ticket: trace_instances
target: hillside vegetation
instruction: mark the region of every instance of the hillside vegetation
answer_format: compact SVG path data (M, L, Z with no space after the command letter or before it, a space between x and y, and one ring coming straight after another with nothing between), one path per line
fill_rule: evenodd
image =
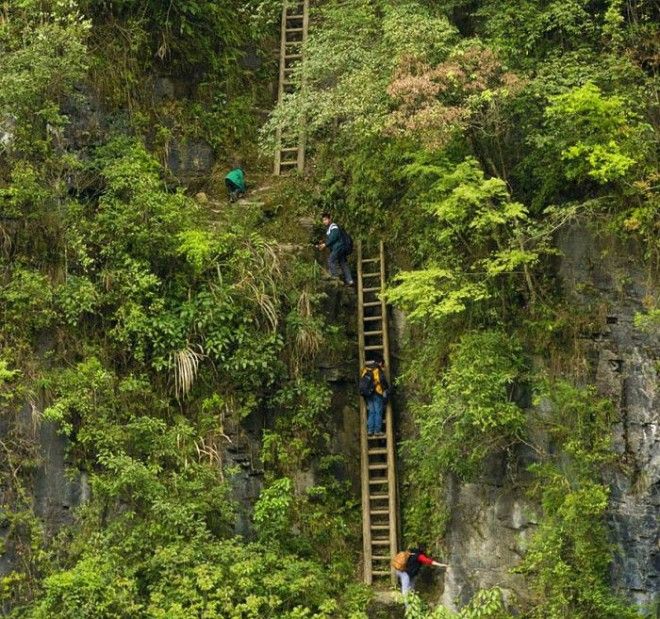
M297 221L330 207L356 237L385 237L395 269L387 299L407 315L408 337L397 387L405 396L408 422L400 455L406 474L402 513L406 541L425 539L442 553L448 515L443 496L446 480L476 481L489 457L529 443L539 452L528 493L541 507L539 524L517 572L524 576L529 599L504 601L498 590L482 590L459 614L415 601L407 617L622 619L646 614L612 590L608 570L613 554L605 518L609 493L601 468L615 465L611 435L619 413L590 383L574 340L597 318L568 304L556 280L556 234L578 222L630 244L653 289L660 257L658 204L658 6L652 0L405 0L330 0L313 4L313 27L298 78L306 87L274 108L280 3L273 0L18 0L0 4L0 526L0 554L11 558L13 570L0 578L0 609L11 618L365 618L371 592L359 582L360 504L341 474L342 455L331 452L331 390L318 368L318 359L350 357L342 325L330 325L322 310L328 286L312 251L298 250L310 234ZM49 422L66 441L66 466L89 479L89 497L61 527L37 516L33 488L42 460L37 428ZM302 123L308 128L309 160L305 179L264 179L263 204L228 205L222 174L239 155L251 181L268 177L276 125ZM254 506L252 538L236 537L232 471L222 457L235 428L257 419L261 425L265 489ZM177 177L171 154L194 142L210 145L216 165L197 179ZM657 297L650 293L638 320L640 331L658 333ZM185 91L164 98L153 95L163 77L186 83ZM315 484L301 491L295 480L314 463ZM551 439L552 450L535 443L539 428Z

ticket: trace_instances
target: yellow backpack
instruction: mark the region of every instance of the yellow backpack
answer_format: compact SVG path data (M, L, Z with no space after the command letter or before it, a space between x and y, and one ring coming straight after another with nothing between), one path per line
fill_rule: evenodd
M413 553L408 550L403 550L395 555L391 562L391 566L396 570L400 571L404 571L406 568L408 560Z

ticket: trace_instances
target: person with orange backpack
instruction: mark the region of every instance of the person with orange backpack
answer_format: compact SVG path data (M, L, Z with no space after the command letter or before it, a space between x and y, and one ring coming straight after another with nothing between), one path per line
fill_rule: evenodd
M382 432L383 413L388 396L389 386L387 379L384 372L384 362L381 356L366 362L365 367L361 370L359 385L359 393L365 400L368 415L367 418L367 431L369 435L378 434Z
M391 563L401 584L401 591L404 598L404 602L407 607L407 594L414 589L414 582L417 575L422 566L448 567L448 565L436 561L426 555L426 548L425 544L418 544L418 546L400 552L393 558Z

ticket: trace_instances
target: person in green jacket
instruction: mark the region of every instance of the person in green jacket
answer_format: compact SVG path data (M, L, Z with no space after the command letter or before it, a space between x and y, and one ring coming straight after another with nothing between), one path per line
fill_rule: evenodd
M234 167L225 177L225 183L227 187L230 202L234 202L246 193L245 173L240 167Z

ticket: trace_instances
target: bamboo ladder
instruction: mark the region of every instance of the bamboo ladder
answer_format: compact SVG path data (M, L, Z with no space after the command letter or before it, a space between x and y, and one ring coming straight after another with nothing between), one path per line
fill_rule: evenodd
M309 0L285 0L282 11L281 28L280 61L278 96L278 103L281 103L286 95L293 93L297 90L297 86L293 78L296 66L302 62L304 45L307 39L309 20ZM299 173L304 170L305 150L305 136L301 126L298 131L284 130L279 126L276 132L276 145L274 167L274 174L278 175L297 169Z
M391 402L387 403L384 419L386 432L381 436L368 436L366 427L367 413L364 400L360 397L361 484L362 488L364 583L371 584L377 578L389 577L395 582L395 575L390 566L391 558L398 550L398 516L394 427ZM381 354L385 363L385 374L390 380L390 369L387 306L383 296L385 284L385 260L384 243L380 241L377 257L364 257L362 241L357 243L358 327L359 360L361 369L372 355Z

